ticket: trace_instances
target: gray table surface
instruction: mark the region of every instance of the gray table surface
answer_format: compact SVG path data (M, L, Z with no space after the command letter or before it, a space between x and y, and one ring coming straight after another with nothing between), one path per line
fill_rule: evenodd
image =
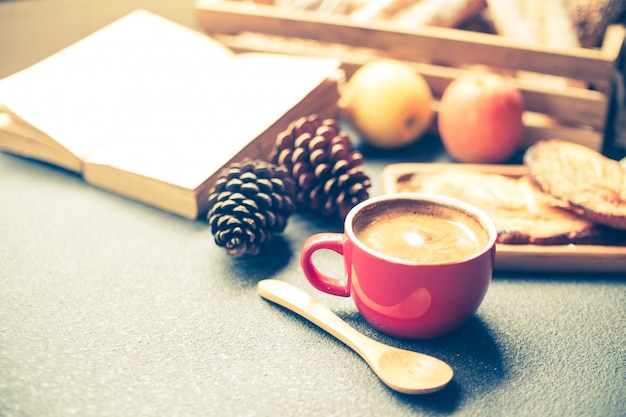
M447 337L431 341L409 342L386 337L369 327L359 316L350 300L319 293L307 284L298 265L298 252L305 238L316 231L341 230L340 223L299 214L291 217L286 231L258 257L235 260L215 245L205 221L189 221L85 184L78 176L47 165L0 153L0 416L383 416L626 416L626 276L614 275L496 272L486 298L475 316L462 329ZM395 393L380 382L359 356L338 341L292 313L257 296L256 283L263 278L276 278L292 283L320 299L352 325L372 337L389 344L438 356L455 368L453 383L436 393L416 397ZM437 158L437 147L425 139L407 151L379 153L364 149L367 171L373 180L372 195L380 193L380 171L387 163L405 161L422 162ZM330 256L321 260L329 268L341 268L338 258Z

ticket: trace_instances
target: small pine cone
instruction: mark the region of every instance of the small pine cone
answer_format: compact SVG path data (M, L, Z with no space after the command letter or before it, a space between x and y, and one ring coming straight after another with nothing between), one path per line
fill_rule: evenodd
M296 183L296 205L299 210L310 211L326 216L337 215L343 218L352 207L369 197L368 189L371 185L371 179L363 172L363 158L361 153L353 149L348 136L333 119L322 120L316 114L298 119L291 123L287 129L278 135L269 160L276 164L285 166Z
M275 233L282 232L287 224L288 217L295 212L295 183L284 168L261 160L247 160L232 164L223 171L212 189L208 198L209 202L208 220L216 244L226 249L227 253L235 257L258 254L263 244L271 241Z

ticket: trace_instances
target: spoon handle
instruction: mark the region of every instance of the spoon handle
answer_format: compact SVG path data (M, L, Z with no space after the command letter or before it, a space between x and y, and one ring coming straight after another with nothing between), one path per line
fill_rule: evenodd
M449 383L453 376L453 370L448 364L434 357L389 346L368 337L357 331L336 315L329 309L303 291L283 281L272 279L268 279L258 282L258 291L261 296L286 308L302 316L339 339L361 356L386 385L397 391L408 394L422 394L437 391Z
M273 279L268 279L258 282L258 292L262 297L280 305L300 315L320 327L350 347L371 365L385 350L385 346L359 332L344 321L321 303L298 288L281 280Z

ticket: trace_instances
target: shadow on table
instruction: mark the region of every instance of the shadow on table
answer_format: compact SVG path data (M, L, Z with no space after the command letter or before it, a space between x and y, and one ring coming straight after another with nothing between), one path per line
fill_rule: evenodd
M386 336L370 327L357 312L344 312L337 313L341 318L360 331L377 340L404 349L416 351L434 356L447 362L454 370L454 377L450 384L441 390L433 393L422 395L410 395L395 393L405 401L411 403L418 409L444 415L455 412L462 404L495 388L507 379L511 377L509 368L502 353L504 349L497 343L493 332L485 322L478 316L473 316L462 328L451 334L437 339L422 341L407 341Z
M271 239L263 245L259 254L235 258L223 255L224 263L232 275L241 277L247 285L254 286L261 280L269 278L280 278L286 275L297 276L298 272L300 251L304 240L315 233L324 232L342 233L343 229L342 221L337 218L326 218L306 213L298 213L290 217L288 226L283 233L276 233ZM343 269L341 257L337 255L332 262Z
M232 270L232 274L239 277L241 282L245 282L248 286L256 286L259 281L268 278L273 278L282 270L286 268L292 260L293 254L293 249L289 240L285 239L283 235L277 235L263 247L258 255L250 256L243 256L239 258L224 256L229 261L224 264Z

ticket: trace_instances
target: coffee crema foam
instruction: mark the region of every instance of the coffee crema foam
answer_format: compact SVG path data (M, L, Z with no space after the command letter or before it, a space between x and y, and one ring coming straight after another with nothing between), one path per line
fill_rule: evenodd
M410 262L427 263L443 263L458 262L469 258L484 248L488 241L488 235L478 219L458 209L428 202L404 201L405 202L383 203L366 209L354 219L353 228L356 236L362 243L378 253Z

